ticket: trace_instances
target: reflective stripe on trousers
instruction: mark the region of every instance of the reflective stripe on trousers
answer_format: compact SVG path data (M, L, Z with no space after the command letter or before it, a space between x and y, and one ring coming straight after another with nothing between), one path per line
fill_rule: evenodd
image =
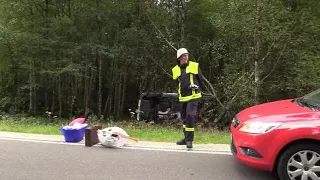
M181 118L183 123L183 127L186 141L193 141L194 137L194 130L196 119L197 113L198 101L197 100L193 100L185 103L182 103L181 112Z

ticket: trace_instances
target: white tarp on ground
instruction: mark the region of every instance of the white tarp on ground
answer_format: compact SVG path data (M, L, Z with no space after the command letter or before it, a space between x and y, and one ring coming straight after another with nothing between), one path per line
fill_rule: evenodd
M102 145L108 147L119 147L123 146L127 144L127 138L124 137L129 137L129 136L122 128L116 127L110 127L100 130L98 130L98 138L101 144ZM120 134L123 135L122 137L116 134Z

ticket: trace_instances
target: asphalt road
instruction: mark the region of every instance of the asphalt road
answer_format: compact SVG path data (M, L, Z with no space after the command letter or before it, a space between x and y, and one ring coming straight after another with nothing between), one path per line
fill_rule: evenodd
M248 167L235 160L231 155L221 155L193 153L175 152L153 151L126 149L115 149L96 147L90 147L55 144L49 144L33 142L24 142L5 140L0 140L0 180L88 180L151 180L195 180L207 180L211 179L216 180L270 180L274 179L268 173L256 170Z

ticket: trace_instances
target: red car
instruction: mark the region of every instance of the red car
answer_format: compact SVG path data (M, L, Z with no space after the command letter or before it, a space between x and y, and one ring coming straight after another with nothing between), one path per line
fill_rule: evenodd
M232 136L231 151L236 158L249 166L262 170L271 172L278 176L281 180L313 180L320 179L320 88L318 90L299 98L283 100L261 104L245 109L237 114L230 125Z

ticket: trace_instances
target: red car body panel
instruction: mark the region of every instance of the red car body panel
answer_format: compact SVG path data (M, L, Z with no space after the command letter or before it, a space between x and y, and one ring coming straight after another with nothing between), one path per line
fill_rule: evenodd
M237 159L250 166L259 169L272 172L276 159L279 153L285 146L294 141L302 139L313 139L320 140L320 111L315 111L305 107L303 107L292 101L292 99L284 100L262 104L247 108L240 112L236 116L240 123L235 129L232 123L230 127L232 135L234 146L238 152L234 154ZM268 133L262 134L253 134L239 131L240 128L247 123L256 121L259 122L281 122L282 125ZM241 152L240 147L251 148L260 154L262 158L248 156Z

